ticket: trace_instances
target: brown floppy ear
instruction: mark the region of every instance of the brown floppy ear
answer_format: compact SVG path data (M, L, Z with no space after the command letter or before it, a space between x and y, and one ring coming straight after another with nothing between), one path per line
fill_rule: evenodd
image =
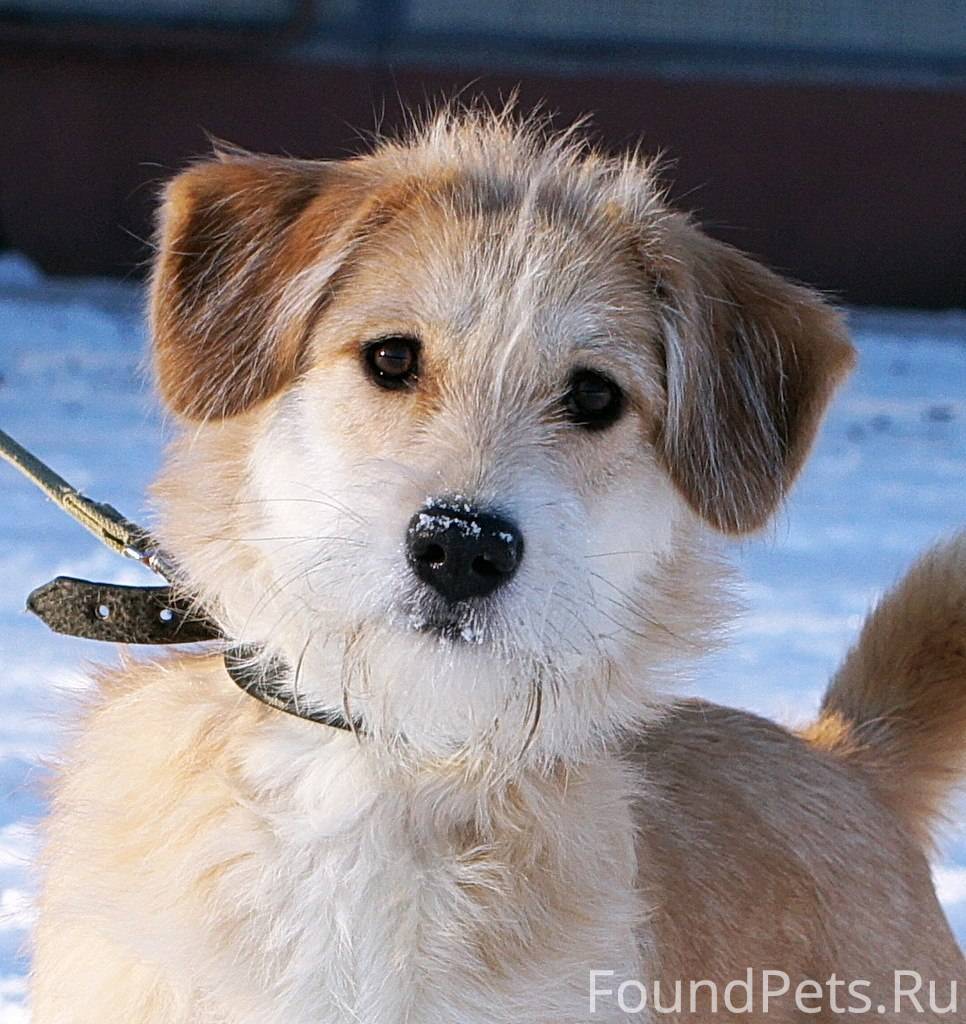
M160 215L157 252L152 276L151 309L156 373L162 395L173 411L193 419L231 416L277 393L298 371L307 326L324 290L325 276L334 272L336 261L325 257L346 242L351 211L359 205L359 190L346 181L342 165L257 156L231 152L184 171L167 186ZM313 266L319 269L315 276L299 273Z
M667 410L656 445L670 476L690 505L716 528L727 533L744 533L765 525L802 466L832 392L853 365L854 353L839 315L810 290L789 283L731 247L711 239L684 218L673 217L665 224L667 260L661 272L666 312Z

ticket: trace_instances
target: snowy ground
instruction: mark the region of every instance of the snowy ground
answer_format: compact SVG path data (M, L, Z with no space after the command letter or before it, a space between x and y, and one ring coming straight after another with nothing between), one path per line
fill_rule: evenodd
M712 698L799 723L813 712L826 679L841 657L871 601L925 545L966 521L966 313L936 315L862 312L852 316L861 366L838 400L788 509L768 537L738 547L747 607L728 651L704 666L693 689ZM143 516L145 488L158 463L162 421L146 382L141 294L135 285L44 280L22 260L0 255L0 426L33 449L76 485L136 518ZM21 611L28 590L60 573L134 583L150 577L103 549L6 467L0 466L0 658L5 669L0 681L0 1024L26 1023L23 952L32 921L30 867L33 856L32 824L43 812L40 759L57 744L56 712L63 692L84 685L79 663L112 659L110 647L56 637ZM941 894L961 941L966 942L966 836L952 836L935 871Z

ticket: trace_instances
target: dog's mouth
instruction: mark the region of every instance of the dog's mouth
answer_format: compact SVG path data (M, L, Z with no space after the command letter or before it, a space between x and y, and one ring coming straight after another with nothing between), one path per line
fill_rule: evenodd
M479 609L471 607L464 602L457 606L429 608L422 607L409 610L405 617L405 625L409 630L434 637L442 641L463 645L482 645L488 640L488 634Z

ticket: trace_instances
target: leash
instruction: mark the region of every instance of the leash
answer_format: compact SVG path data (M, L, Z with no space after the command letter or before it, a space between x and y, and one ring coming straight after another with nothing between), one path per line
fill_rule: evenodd
M158 545L149 532L125 517L113 506L88 498L4 431L0 430L0 455L76 521L115 553L139 562L166 581L164 586L133 586L99 583L62 575L30 592L25 607L56 633L112 643L166 645L229 639L215 622L175 588L176 575L173 561ZM362 727L333 710L305 707L285 686L289 667L280 658L265 659L260 647L235 642L222 654L228 676L240 689L271 708L309 721L359 733Z
M170 582L173 574L170 563L151 540L147 532L127 519L111 505L94 501L81 493L47 465L18 443L14 438L0 430L0 455L25 476L69 515L116 553L141 562L150 569Z

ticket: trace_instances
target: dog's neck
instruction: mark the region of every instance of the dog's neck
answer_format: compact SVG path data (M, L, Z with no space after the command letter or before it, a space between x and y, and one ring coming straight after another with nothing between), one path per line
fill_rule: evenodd
M458 1020L510 1019L514 1000L534 999L535 978L553 979L546 1000L560 1009L550 1020L573 1021L573 1006L585 1007L588 972L604 963L629 977L637 976L642 908L632 896L637 869L630 795L641 792L640 780L617 758L608 755L578 768L520 772L515 779L497 784L480 767L464 763L424 764L416 771L392 770L371 748L343 734L329 733L321 757L317 734L304 724L280 718L245 756L244 772L259 797L259 813L281 844L275 862L308 866L290 896L273 890L271 900L291 899L293 909L275 912L313 918L302 942L327 944L339 933L335 949L350 949L368 965L364 972L338 954L319 956L308 970L307 948L287 962L294 975L285 980L296 1001L301 987L339 992L352 977L351 1004L371 1007L366 1019L409 1020L399 1006L411 1000L414 1020L453 1019L453 1001L466 1005ZM405 937L406 957L400 962L397 944ZM479 998L490 1008L483 1014L472 1004ZM493 992L509 1002L493 1007Z

